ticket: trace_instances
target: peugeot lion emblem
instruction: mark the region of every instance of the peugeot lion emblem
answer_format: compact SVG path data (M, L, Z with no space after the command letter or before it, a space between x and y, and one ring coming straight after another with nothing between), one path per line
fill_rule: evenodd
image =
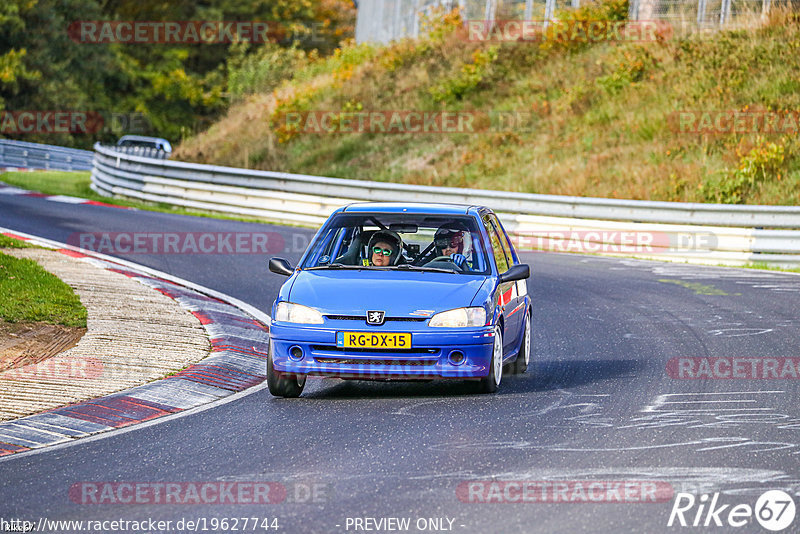
M384 323L385 313L384 311L367 311L367 323L371 325L381 325Z

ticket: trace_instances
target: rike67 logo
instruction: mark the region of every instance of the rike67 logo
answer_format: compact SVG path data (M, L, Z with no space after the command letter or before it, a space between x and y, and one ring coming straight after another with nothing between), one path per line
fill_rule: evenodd
M741 527L751 524L755 520L762 527L770 531L782 531L791 525L795 519L796 507L793 497L784 491L778 490L770 490L760 495L753 507L745 503L734 504L720 504L720 493L715 493L711 496L704 494L697 497L692 493L677 493L667 526L678 525L682 527Z

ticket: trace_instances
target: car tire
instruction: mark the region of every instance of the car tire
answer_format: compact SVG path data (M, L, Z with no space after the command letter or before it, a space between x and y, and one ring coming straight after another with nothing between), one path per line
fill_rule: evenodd
M303 390L305 385L306 379L305 375L292 375L275 372L272 357L272 347L270 346L267 361L267 382L269 391L272 395L277 397L294 398L299 397Z
M495 326L494 337L494 341L492 349L492 357L490 361L488 375L480 380L478 384L478 392L483 393L492 393L496 392L500 384L502 378L503 366L502 362L503 358L503 339L501 326L499 324Z
M526 372L528 368L530 360L531 342L531 315L529 311L527 311L523 332L524 337L520 345L520 351L516 359L512 365L512 370L514 374L522 374Z

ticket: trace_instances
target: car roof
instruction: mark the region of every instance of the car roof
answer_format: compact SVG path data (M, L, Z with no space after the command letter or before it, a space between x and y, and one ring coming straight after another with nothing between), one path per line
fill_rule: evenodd
M477 206L462 204L430 203L410 203L388 202L362 202L348 205L341 209L342 212L349 213L418 213L433 214L464 215L468 214L471 208L477 208Z

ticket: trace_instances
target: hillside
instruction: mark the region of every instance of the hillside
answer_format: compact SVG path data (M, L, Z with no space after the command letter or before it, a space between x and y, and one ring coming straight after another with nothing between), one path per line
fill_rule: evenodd
M800 144L796 120L800 111L800 17L790 13L773 13L770 20L749 29L683 36L660 32L649 42L588 43L570 39L541 39L535 42L481 42L471 39L455 13L439 18L426 40L398 42L390 46L347 45L328 58L304 63L280 72L293 75L271 92L253 95L232 107L222 121L180 145L174 159L357 179L584 196L681 201L777 204L800 204ZM478 133L382 133L376 131L320 132L311 120L333 111L339 119L380 111L386 119L397 110L406 118L409 112L461 112L476 124ZM559 14L561 20L624 20L628 3L613 1ZM773 121L770 132L762 134L729 132L724 126L735 110L746 112L745 118ZM498 111L510 112L517 122L497 128ZM260 68L271 69L266 59Z

